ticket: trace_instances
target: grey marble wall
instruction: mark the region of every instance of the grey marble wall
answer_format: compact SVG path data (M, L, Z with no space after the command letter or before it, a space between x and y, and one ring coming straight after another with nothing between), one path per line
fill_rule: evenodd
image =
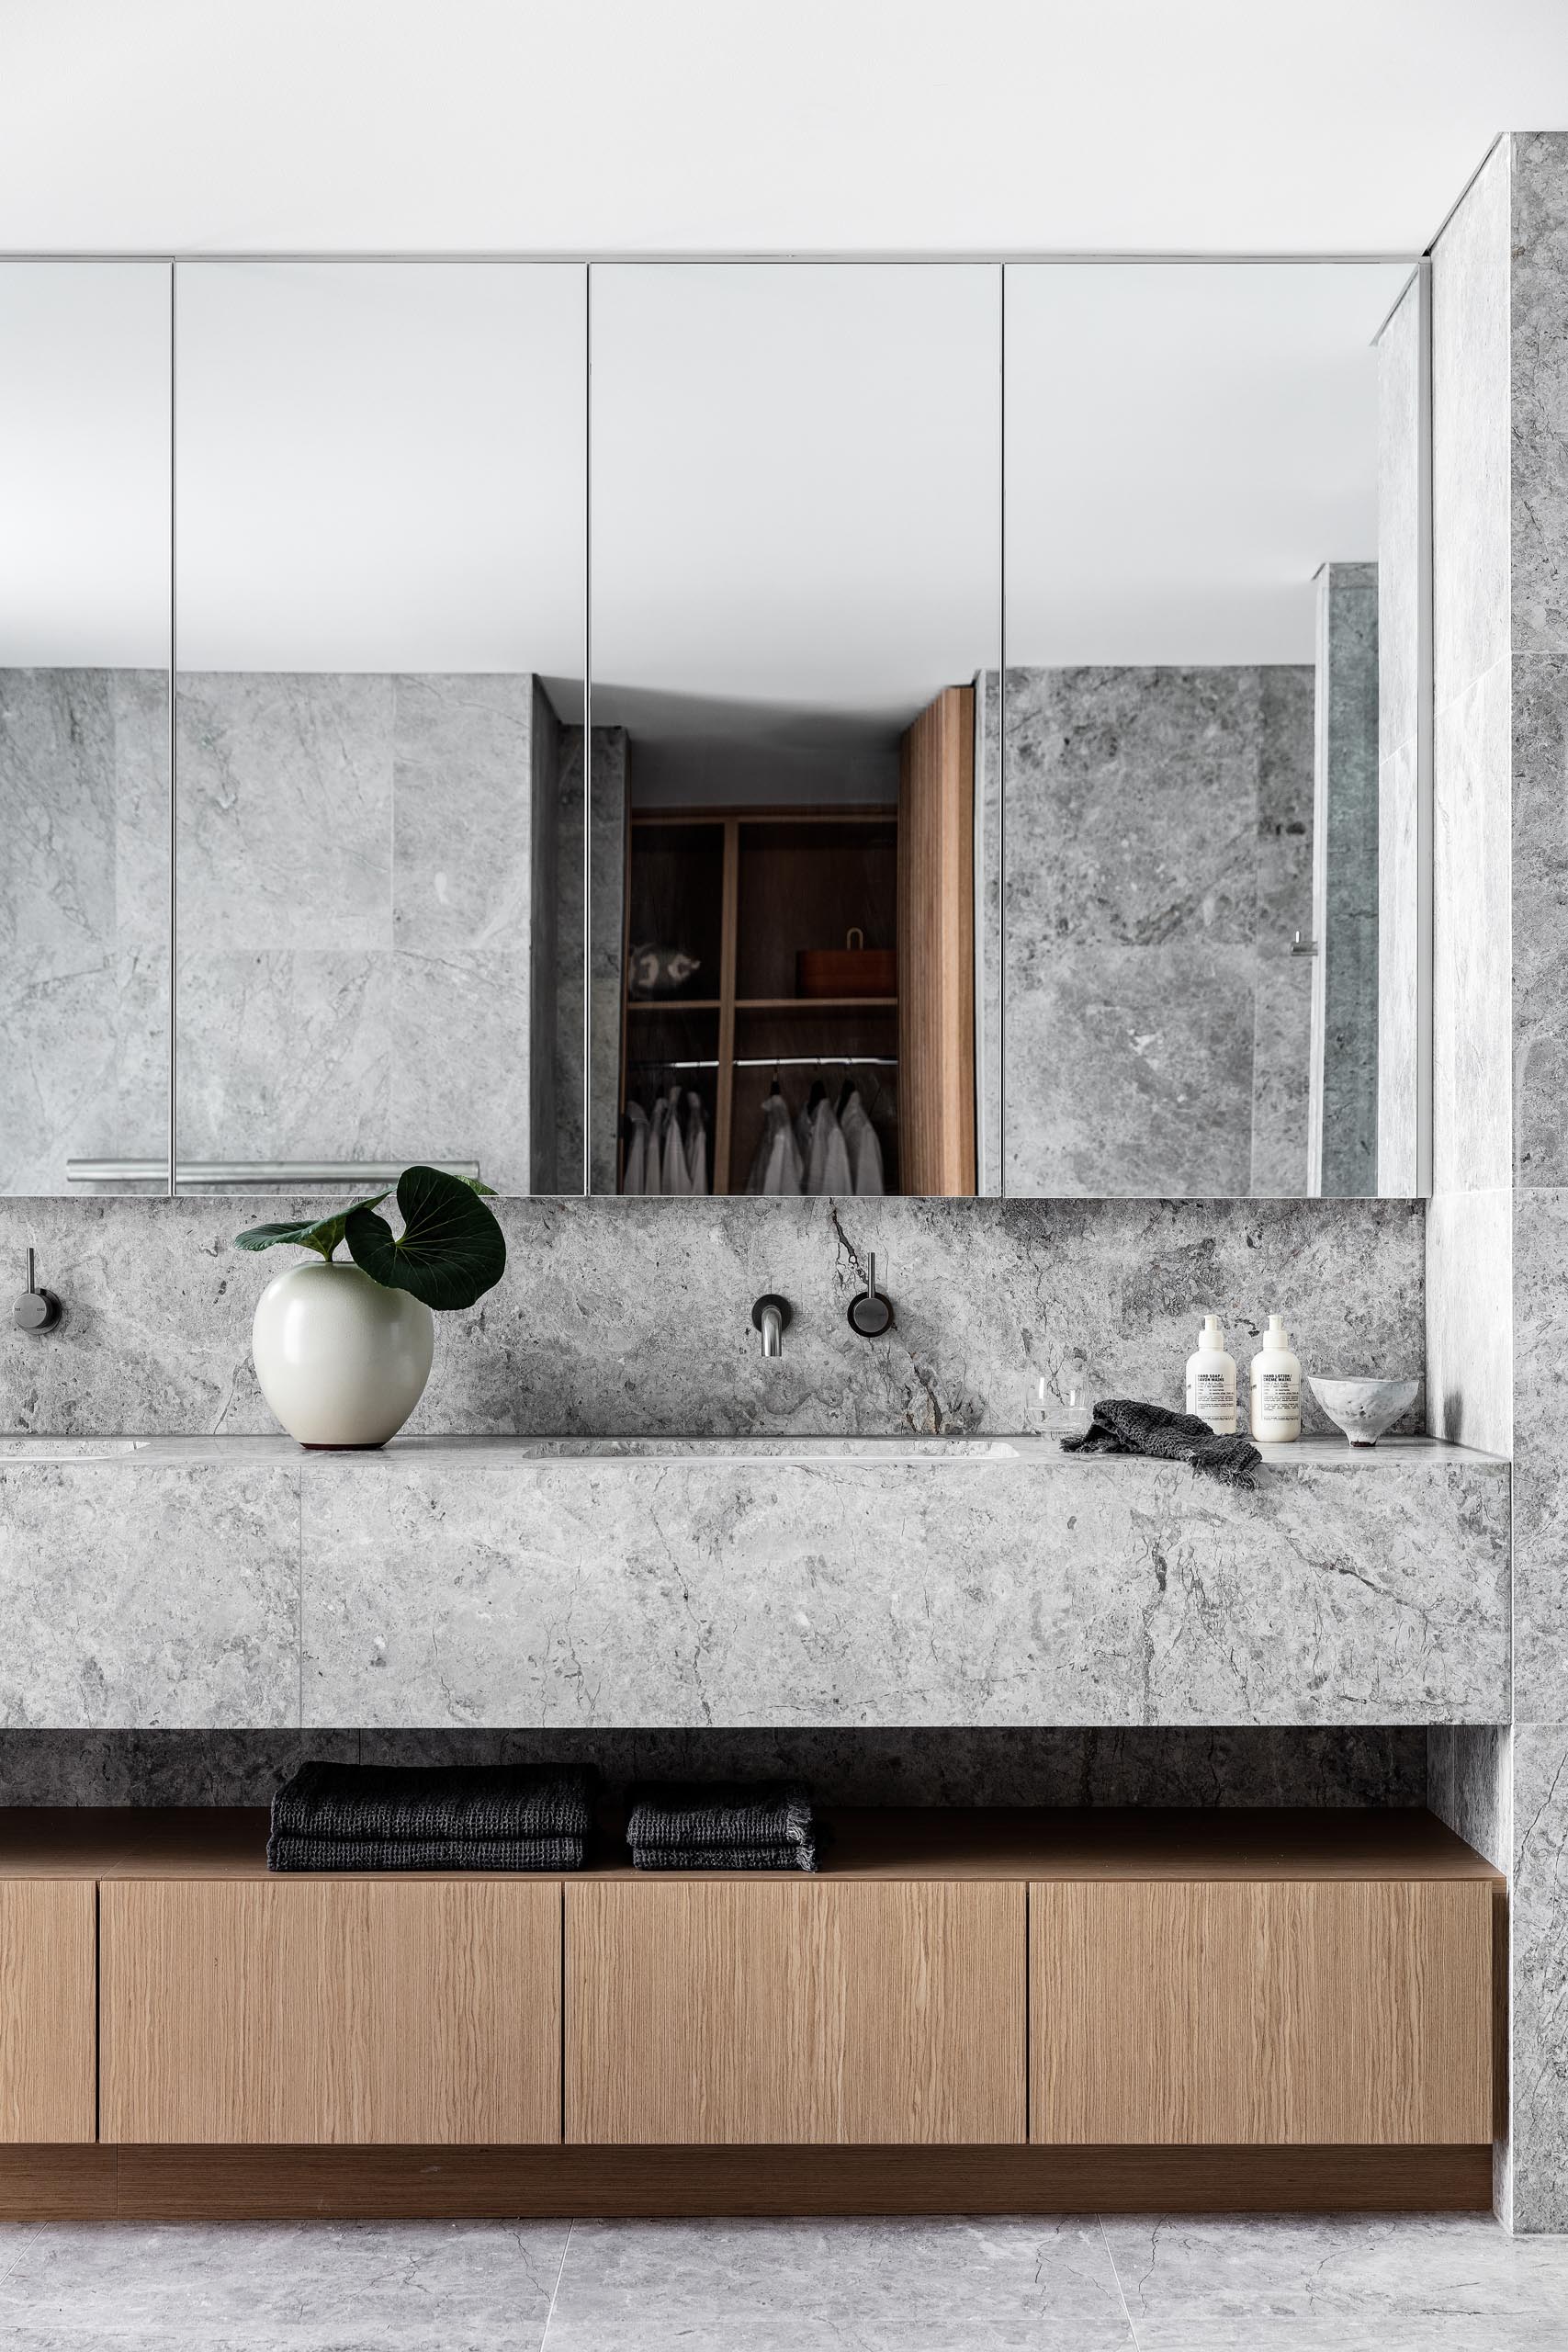
M0 671L0 1001L6 1023L0 1057L0 1193L62 1193L68 1158L102 1155L160 1157L166 1151L168 1033L168 724L166 680L161 673L61 668Z
M1378 607L1378 888L1377 1190L1395 1197L1417 1190L1418 938L1418 787L1417 757L1421 578L1419 565L1421 351L1419 291L1414 278L1379 340Z
M1561 1036L1568 962L1568 799L1562 718L1568 643L1568 137L1517 134L1499 142L1438 245L1434 262L1435 1051L1434 1153L1438 1190L1428 1216L1427 1311L1432 1427L1512 1444L1515 1458L1513 1724L1432 1742L1431 1800L1509 1870L1511 2038L1508 2130L1499 2150L1498 2207L1519 2230L1568 2230L1568 1608L1563 1588L1568 1388L1559 1366L1568 1311L1568 1158L1562 1150Z
M1313 1040L1310 1057L1309 1162L1313 1191L1333 1197L1355 1197L1378 1192L1379 895L1379 655L1377 566L1373 563L1330 563L1318 573L1313 935L1318 950L1313 967Z
M184 673L178 682L179 1152L194 1158L478 1159L486 1180L502 1190L527 1191L533 1171L534 1030L553 1035L552 964L533 965L536 733L547 768L553 718L529 674Z
M1296 1196L1306 1192L1311 967L1289 955L1293 933L1311 930L1314 679L1311 667L1010 670L1007 681L1005 956L1005 1182L1010 1195Z
M1176 1405L1202 1312L1220 1313L1238 1360L1250 1355L1270 1311L1283 1312L1309 1372L1421 1372L1424 1212L1419 1203L793 1202L498 1201L510 1251L507 1278L470 1314L439 1317L435 1370L411 1430L569 1433L1017 1431L1028 1371L1044 1372L1056 1393L1135 1394ZM0 1265L18 1265L29 1241L67 1313L60 1331L30 1340L0 1324L0 1428L58 1433L266 1431L274 1426L254 1381L248 1342L255 1299L282 1256L259 1261L231 1249L246 1206L215 1200L63 1202L0 1200ZM898 1317L886 1340L856 1341L844 1317L872 1249ZM796 1306L782 1361L764 1364L750 1320L750 1302L774 1289ZM1304 1400L1307 1427L1325 1427L1310 1395ZM1407 1426L1424 1425L1419 1396Z
M562 1758L595 1764L613 1797L640 1778L804 1777L819 1804L1408 1805L1424 1801L1426 1767L1422 1733L1409 1729L1237 1729L813 1731L378 1732L85 1733L0 1731L0 1804L261 1804L308 1755L378 1762L517 1762Z
M592 1080L587 1099L592 1139L588 1190L598 1194L615 1194L618 1184L617 1136L629 763L629 741L624 728L596 727L593 730L593 797L590 907L591 926ZM566 891L562 900L556 1057L561 1191L581 1190L583 1181L583 933L581 891ZM563 728L558 821L562 876L581 875L584 812L581 728Z

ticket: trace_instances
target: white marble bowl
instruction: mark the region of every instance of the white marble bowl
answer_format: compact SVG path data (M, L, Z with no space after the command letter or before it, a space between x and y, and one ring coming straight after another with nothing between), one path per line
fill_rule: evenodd
M1327 1379L1309 1375L1309 1387L1331 1420L1343 1430L1352 1446L1373 1446L1414 1401L1420 1383L1415 1378L1380 1379Z

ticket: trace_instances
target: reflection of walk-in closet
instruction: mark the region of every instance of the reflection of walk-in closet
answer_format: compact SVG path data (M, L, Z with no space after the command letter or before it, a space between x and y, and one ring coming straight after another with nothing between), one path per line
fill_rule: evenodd
M975 1184L973 877L973 693L956 688L939 696L903 738L898 802L853 806L632 808L628 845L622 1023L620 1185L625 1192L973 1192Z

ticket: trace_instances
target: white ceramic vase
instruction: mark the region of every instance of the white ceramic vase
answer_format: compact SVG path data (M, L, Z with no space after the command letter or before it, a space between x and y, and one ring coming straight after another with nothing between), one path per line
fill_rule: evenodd
M423 1394L434 1357L434 1319L431 1308L403 1290L381 1286L355 1264L313 1259L276 1275L260 1296L253 1323L253 1356L262 1394L283 1428L306 1447L375 1447L385 1443L408 1419Z

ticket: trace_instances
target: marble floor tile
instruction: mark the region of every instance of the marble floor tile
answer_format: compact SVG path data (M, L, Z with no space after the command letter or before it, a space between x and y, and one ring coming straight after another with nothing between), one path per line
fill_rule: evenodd
M1100 2347L1131 2347L1134 2340L1098 2222L1073 2219L930 2219L578 2222L572 2231L546 2338L546 2352L1100 2352Z
M155 2352L539 2352L569 2229L565 2222L401 2222L345 2224L322 2222L226 2225L105 2223L39 2224L26 2234L8 2273L0 2245L0 2344L14 2352L77 2352L96 2346Z
M1108 2219L1103 2227L1140 2352L1551 2352L1568 2344L1568 2240L1511 2237L1488 2216L1426 2216Z

